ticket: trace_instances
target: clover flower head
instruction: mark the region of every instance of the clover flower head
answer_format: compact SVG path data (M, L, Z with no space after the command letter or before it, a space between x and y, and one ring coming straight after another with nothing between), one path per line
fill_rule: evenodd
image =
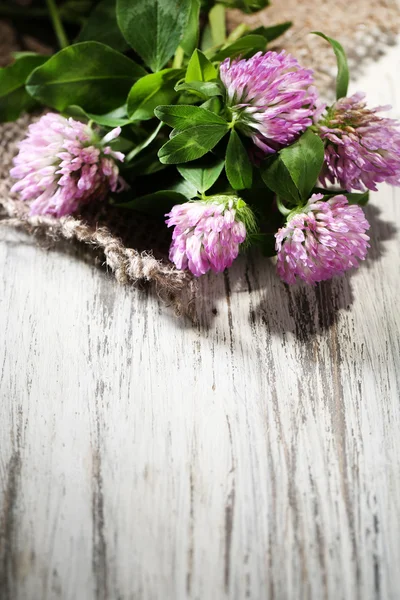
M393 185L400 185L400 123L392 119L381 117L378 113L389 108L384 106L368 109L364 100L365 95L360 92L350 97L339 99L322 117L317 124L319 135L325 142L325 162L320 179L325 186L327 180L332 183L338 183L345 190L377 190L377 183L386 182Z
M239 254L240 245L246 241L247 228L255 228L253 215L243 200L235 196L226 196L222 195L208 198L208 200L194 201L174 206L166 216L169 217L166 222L169 227L174 226L173 237L169 255L170 259L178 269L189 269L194 275L199 276L211 270L215 272L222 272L225 268L230 267Z
M318 97L314 85L313 72L300 66L296 59L284 51L278 52L270 51L264 54L260 52L249 59L227 59L220 64L220 78L226 89L226 100L236 127L244 134L250 137L264 154L271 154L295 140L311 123Z
M342 195L335 196L326 201L322 200L323 194L314 194L300 212L294 212L294 216L290 216L287 224L276 233L277 267L279 276L288 284L295 284L298 278L303 280L310 284L329 279L353 267L358 267L358 260L364 260L367 253L369 237L365 233L369 226L362 209L356 205L349 205L346 196Z
M59 217L73 213L80 207L94 200L103 200L109 191L119 191L123 186L116 161L123 161L124 157L122 153L113 151L108 143L117 137L121 131L119 127L113 130L101 139L97 135L87 124L53 113L47 113L29 127L27 136L19 145L19 152L14 161L14 166L10 172L12 177L19 180L13 186L11 191L19 193L22 199L30 202L30 215L40 215L47 214Z

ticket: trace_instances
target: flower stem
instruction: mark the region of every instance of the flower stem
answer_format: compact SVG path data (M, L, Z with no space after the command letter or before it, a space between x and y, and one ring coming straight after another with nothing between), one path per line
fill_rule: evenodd
M182 67L182 65L184 57L184 51L182 47L180 46L179 45L175 53L175 55L173 61L172 68L174 68L178 69Z
M226 40L226 44L230 44L236 41L240 38L245 34L249 32L250 32L250 28L247 24L241 23L230 33Z
M282 201L278 195L276 198L276 202L278 210L280 211L283 216L287 217L292 211L293 210L289 209L283 205Z
M55 0L46 0L47 5L53 26L54 31L56 35L59 45L61 49L66 48L69 44L69 42L64 29L58 10Z

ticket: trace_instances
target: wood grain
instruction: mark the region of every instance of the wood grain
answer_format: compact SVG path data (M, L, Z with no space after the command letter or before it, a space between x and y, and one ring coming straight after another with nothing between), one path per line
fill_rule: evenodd
M152 294L118 286L105 272L62 250L45 252L20 233L0 231L0 553L0 596L2 600L92 600L275 599L394 600L400 597L400 376L399 253L400 192L383 186L367 211L372 227L373 240L369 260L355 273L314 288L286 288L276 277L272 263L258 258L241 258L227 275L203 278L197 308L199 324L176 319ZM399 116L399 51L393 48L358 84L376 104L394 103Z

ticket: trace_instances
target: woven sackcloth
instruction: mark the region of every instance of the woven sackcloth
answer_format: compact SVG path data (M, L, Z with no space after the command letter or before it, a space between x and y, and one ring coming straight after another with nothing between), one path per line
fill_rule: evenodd
M152 220L143 216L102 203L96 210L72 217L57 219L49 217L29 216L26 204L11 196L9 191L12 184L9 177L9 171L18 141L25 135L26 127L34 117L24 116L16 122L0 125L0 224L17 227L53 241L65 239L78 244L85 244L92 250L91 255L96 262L100 256L119 282L124 283L147 282L153 283L160 297L172 304L178 313L190 313L195 289L192 277L188 273L176 270L167 258L170 233L162 222ZM315 69L317 81L322 88L332 88L335 68L334 55L326 42L308 33L314 30L321 30L328 35L340 39L349 54L352 76L357 75L365 62L385 51L384 47L393 43L400 29L400 9L397 0L352 0L336 0L332 2L319 0L275 0L273 6L257 14L244 18L252 26L267 25L291 19L295 24L278 42L298 57L300 62ZM20 40L9 23L0 21L0 64L7 64L12 50L32 48L38 42L31 38ZM230 30L243 21L243 15L237 11L231 11L228 17L228 23Z

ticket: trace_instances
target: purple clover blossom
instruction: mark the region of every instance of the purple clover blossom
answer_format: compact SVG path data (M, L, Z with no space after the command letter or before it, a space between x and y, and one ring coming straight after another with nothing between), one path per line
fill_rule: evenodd
M344 189L349 191L370 189L376 191L376 183L386 182L393 185L400 185L400 123L392 119L382 117L376 114L391 107L379 107L368 109L364 100L365 95L360 92L350 97L339 99L326 113L317 124L319 136L325 141L325 162L320 179L325 187L327 181L338 184Z
M194 201L174 206L166 216L169 217L166 222L168 227L175 226L169 257L178 269L188 269L196 276L202 275L211 270L215 272L221 272L232 264L239 254L239 246L245 241L247 232L244 220L252 230L254 226L254 218L250 210L240 198L229 196L215 196L203 201Z
M301 210L290 217L285 227L276 232L277 268L279 276L288 284L295 284L298 277L310 284L329 279L336 275L340 275L348 269L358 266L358 260L364 260L367 254L369 236L364 233L369 229L369 224L365 218L363 211L358 205L349 205L347 199L343 194L332 197L327 201L322 201L323 194L314 194Z
M232 120L240 131L251 138L264 154L271 154L294 141L311 124L317 100L317 92L314 86L313 72L300 66L296 59L284 51L278 52L270 51L264 54L259 52L249 59L235 60L226 59L220 66L220 77L226 89L226 103L232 114Z
M48 214L59 217L73 213L81 206L93 200L103 200L109 191L119 191L123 185L119 177L119 171L115 161L123 161L124 157L122 153L113 151L107 144L120 134L121 128L112 129L103 139L99 139L94 131L87 125L71 118L67 119L58 114L48 113L29 126L27 137L19 145L19 152L14 161L14 166L10 172L11 176L19 180L10 191L19 193L22 199L30 202L30 215Z

